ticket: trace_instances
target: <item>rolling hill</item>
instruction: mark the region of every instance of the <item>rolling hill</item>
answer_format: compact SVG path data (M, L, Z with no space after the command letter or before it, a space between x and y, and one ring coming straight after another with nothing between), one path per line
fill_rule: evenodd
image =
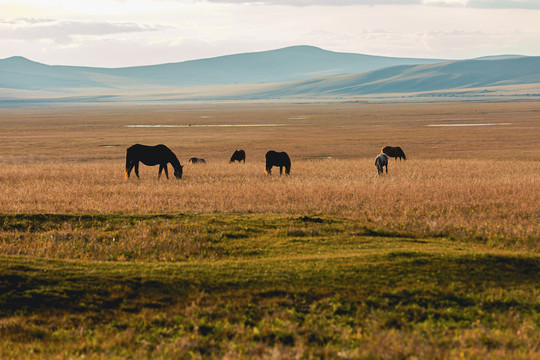
M396 58L333 52L310 46L296 46L282 49L261 52L238 54L205 59L166 64L123 68L100 68L69 66L52 66L39 63L20 57L12 57L0 61L0 88L33 89L40 89L96 87L113 88L131 87L135 85L166 86L178 87L242 83L279 82L300 80L314 77L348 73L359 73L390 66L409 64L428 64L440 62L442 60L428 59Z
M168 64L120 68L105 68L45 65L20 57L13 57L0 60L0 103L5 105L29 102L87 102L201 100L243 100L289 98L350 98L370 96L397 96L447 92L455 94L502 92L507 94L514 93L540 94L540 57L521 57L517 55L502 55L462 61L451 61L431 59L396 58L333 52L309 46L296 46L270 51L240 54Z
M391 67L359 74L345 74L288 83L262 90L260 93L253 93L252 96L258 98L269 98L297 96L354 96L382 94L404 94L449 91L457 94L472 90L491 91L487 89L523 85L530 89L536 87L540 93L540 61L540 57L520 57L497 60L471 60L448 62L426 65L406 65Z

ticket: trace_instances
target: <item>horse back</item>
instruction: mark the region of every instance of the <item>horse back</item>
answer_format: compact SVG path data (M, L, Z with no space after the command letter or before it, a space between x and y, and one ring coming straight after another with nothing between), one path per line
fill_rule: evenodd
M126 159L132 161L139 161L146 165L151 166L168 162L170 162L172 157L174 155L170 149L166 146L162 144L157 145L153 146L149 146L140 144L136 144L129 147L126 154Z
M406 159L406 157L401 147L397 146L396 147L390 146L386 146L381 149L381 153L383 153L391 157L401 157L404 159Z
M286 152L277 152L272 150L267 152L265 156L266 158L267 164L271 164L275 166L290 166L291 163L290 158Z
M235 150L235 151L232 156L230 160L230 162L237 161L245 161L246 155L244 150Z
M382 153L378 155L375 160L375 165L379 165L383 166L387 164L388 160L388 156L386 153Z

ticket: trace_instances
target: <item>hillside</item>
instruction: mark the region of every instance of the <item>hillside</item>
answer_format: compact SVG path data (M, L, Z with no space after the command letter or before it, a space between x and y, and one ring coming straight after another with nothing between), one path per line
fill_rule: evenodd
M394 58L332 52L309 46L299 46L263 52L241 54L169 64L122 68L100 68L65 66L54 66L37 63L21 57L16 57L0 60L0 104L9 106L31 102L95 102L136 101L216 100L290 99L313 98L353 98L371 96L381 97L440 96L445 93L455 96L540 96L540 57L523 57L512 55L491 56L472 60L452 61L428 59Z
M0 88L29 89L58 89L76 87L131 88L136 85L153 86L171 86L176 87L244 83L279 82L300 80L316 77L347 73L360 73L385 67L406 64L426 64L440 62L440 60L383 57L357 54L332 52L309 46L296 46L276 50L252 53L247 53L175 63L157 65L121 68L99 68L68 66L52 66L34 62L21 57L16 57L0 60Z
M293 82L272 87L250 95L259 98L269 98L293 96L356 96L372 94L421 93L446 90L456 92L462 92L468 89L488 88L532 84L540 84L540 57L521 57L498 60L472 60L449 62L428 65L406 66L397 66L360 74L345 74Z

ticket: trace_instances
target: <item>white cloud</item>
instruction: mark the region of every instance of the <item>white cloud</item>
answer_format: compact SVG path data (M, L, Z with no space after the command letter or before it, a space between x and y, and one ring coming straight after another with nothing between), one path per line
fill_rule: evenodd
M34 40L38 39L45 40L51 40L55 42L62 43L68 42L77 36L88 36L95 35L99 36L126 33L153 31L163 30L166 27L160 26L130 23L117 23L102 21L97 22L83 21L73 21L49 19L20 18L14 20L4 21L0 21L0 34L3 39L9 39Z
M517 9L540 10L540 0L468 0L467 6L474 8L495 9Z
M222 4L245 4L268 5L275 5L298 6L302 7L309 6L340 6L355 5L353 6L364 5L372 6L381 5L418 5L443 6L464 6L474 8L497 9L532 9L530 10L540 9L540 0L195 0L195 2L202 2ZM176 0L178 2L184 3L194 1Z
M11 3L6 4L0 0L0 58L19 55L50 64L66 64L116 67L179 61L237 53L266 50L295 45L314 45L328 50L390 56L447 58L466 58L511 52L527 55L540 55L540 10L484 8L479 6L501 7L511 5L517 7L518 0L438 0L336 0L302 0L296 1L274 0L95 0L88 2L69 0L20 0L16 6Z
M371 6L378 5L402 5L421 4L423 0L204 0L211 3L234 4L248 4L271 5L304 6L334 6L357 5L367 5Z

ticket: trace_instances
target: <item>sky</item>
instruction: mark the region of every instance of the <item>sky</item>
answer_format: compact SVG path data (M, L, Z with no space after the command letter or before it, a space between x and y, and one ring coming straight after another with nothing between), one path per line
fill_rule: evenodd
M0 59L16 56L22 56L45 64L111 67L122 67L177 62L240 53L269 50L296 45L310 45L333 51L397 57L412 57L446 59L464 59L490 55L513 54L540 56L540 0L90 0L0 0Z

